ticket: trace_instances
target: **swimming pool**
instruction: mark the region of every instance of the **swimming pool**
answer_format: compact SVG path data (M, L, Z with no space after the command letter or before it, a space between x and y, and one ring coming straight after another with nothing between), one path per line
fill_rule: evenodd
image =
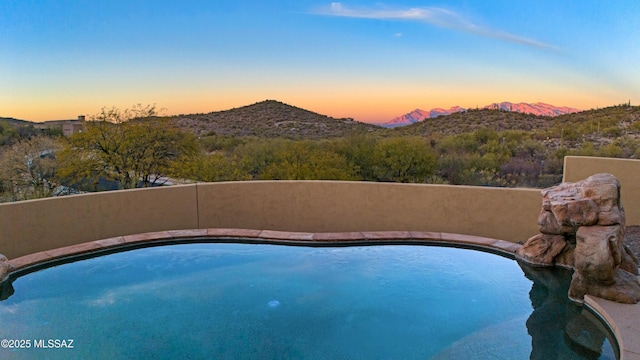
M79 358L106 359L119 358L314 359L427 359L548 358L552 354L573 358L616 358L606 334L576 306L566 299L567 271L520 267L516 261L480 251L443 247L396 245L340 247L306 247L259 244L205 243L158 246L121 252L51 267L13 280L14 294L0 304L0 339L30 340L30 348L0 348L1 358ZM72 347L36 348L35 344L48 344L50 340L73 340Z

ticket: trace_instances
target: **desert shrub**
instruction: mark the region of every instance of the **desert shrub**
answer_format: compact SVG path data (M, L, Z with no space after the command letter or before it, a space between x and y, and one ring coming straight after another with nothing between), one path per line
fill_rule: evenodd
M426 178L434 174L435 168L435 154L425 139L418 137L398 137L394 138L382 139L376 144L375 151L374 175L377 181L410 182L424 182Z
M459 154L476 152L479 148L480 144L474 136L473 133L466 133L462 134L444 137L438 144L438 149L437 149L440 154L451 154L455 153Z
M621 128L617 126L611 126L602 130L602 133L607 136L613 137L617 137L622 135L623 132Z
M622 153L622 148L618 145L614 143L612 143L601 147L599 151L599 156L617 158L622 157L623 151Z

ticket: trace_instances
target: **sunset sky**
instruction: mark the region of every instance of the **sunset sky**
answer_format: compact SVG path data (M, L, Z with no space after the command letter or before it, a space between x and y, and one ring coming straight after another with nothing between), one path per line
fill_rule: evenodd
M586 109L640 101L640 0L591 0L571 1L543 0L375 1L347 0L340 2L299 0L275 1L210 0L204 1L146 1L124 0L96 1L60 1L1 0L0 5L0 116L36 121L74 118L97 113L103 106L126 108L138 103L158 105L168 115L218 111L272 99L335 117L352 117L359 121L382 122L419 108L483 106L495 102L540 102Z

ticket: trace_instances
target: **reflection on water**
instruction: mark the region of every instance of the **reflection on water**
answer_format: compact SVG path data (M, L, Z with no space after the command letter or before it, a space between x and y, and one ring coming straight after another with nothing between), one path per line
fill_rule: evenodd
M15 279L2 289L5 300L0 302L0 338L27 339L72 338L76 345L72 352L40 349L0 349L0 359L56 358L184 358L187 353L191 358L336 359L402 358L407 359L484 359L491 358L574 359L615 358L602 330L566 297L570 272L521 266L527 278L522 276L517 262L491 254L462 249L418 246L386 246L335 248L313 248L267 245L229 244L188 244L135 250L56 266Z
M520 263L525 275L534 282L529 293L533 310L526 323L528 331L532 339L532 350L530 358L535 360L542 359L615 359L612 347L607 338L606 328L593 315L584 308L573 303L567 296L572 274L570 270L559 268L537 267L530 266Z
M13 281L6 281L0 284L0 301L6 300L7 299L12 295L14 294L14 290L13 285L12 286Z

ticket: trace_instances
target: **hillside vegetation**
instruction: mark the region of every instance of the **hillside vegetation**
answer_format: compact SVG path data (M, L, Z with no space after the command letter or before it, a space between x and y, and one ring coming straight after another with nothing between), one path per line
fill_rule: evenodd
M254 104L229 110L204 114L181 115L173 117L176 126L188 130L198 136L206 135L253 136L268 138L307 139L320 139L340 137L354 134L371 132L381 130L378 126L355 121L351 119L338 119L326 116L273 100L267 100Z
M481 129L489 129L495 131L518 130L528 131L535 130L540 130L548 128L553 118L532 115L528 114L486 109L470 110L464 112L460 112L434 118L430 118L405 126L392 129L393 135L400 136L410 135L415 136L452 135L471 132Z
M636 106L619 105L616 106L551 117L489 109L469 110L445 116L441 116L390 130L396 135L417 135L421 136L442 135L452 135L475 131L481 129L488 129L496 131L518 130L535 132L540 137L559 137L564 135L568 140L576 140L584 135L592 140L599 138L611 138L630 133L638 133L640 126L634 124L640 117L640 107Z
M24 125L0 124L0 136L4 142L0 150L0 197L8 201L59 194L60 188L95 192L105 180L117 188L149 186L163 183L168 178L179 181L286 180L347 180L527 187L549 187L562 180L564 155L575 155L640 158L640 107L621 105L555 117L544 117L494 110L473 110L432 119L399 128L389 129L345 119L335 119L273 101L266 101L252 105L219 113L184 115L163 119L155 116L153 107L143 108L148 116L109 122L103 112L88 124L89 130L68 139L53 131L43 132Z

